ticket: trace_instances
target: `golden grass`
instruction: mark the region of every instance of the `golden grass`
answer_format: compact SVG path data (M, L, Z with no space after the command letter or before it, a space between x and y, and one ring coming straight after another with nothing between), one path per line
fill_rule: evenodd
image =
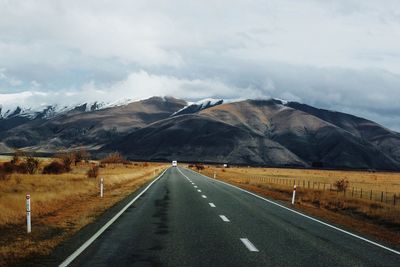
M219 168L215 166L207 166L201 173L213 178L216 173L216 178L268 197L290 203L293 190L293 179L301 186L297 188L296 199L296 207L309 213L348 227L396 245L400 245L400 196L395 207L391 201L384 203L377 201L372 201L367 198L360 199L358 195L352 197L349 189L346 194L332 190L327 186L325 191L321 185L320 190L302 187L303 180L318 183L332 184L341 178L350 181L350 188L355 187L364 188L364 192L371 190L389 190L393 192L400 192L400 175L396 173L378 173L347 171L337 171L286 169L270 168Z
M211 169L219 175L223 174L224 171L229 173L230 177L247 177L251 178L268 177L280 179L287 179L291 180L295 179L301 181L319 182L321 183L332 184L340 179L347 179L350 183L349 188L353 187L364 188L366 191L371 190L392 192L396 192L400 193L400 173L380 172L345 171L325 170L290 169L276 168L228 168L226 169L218 168Z
M8 180L0 181L0 266L22 261L29 256L45 255L51 252L54 247L87 224L93 221L104 211L136 190L159 174L168 165L155 163L137 163L129 165L109 164L104 168L100 168L100 176L95 179L86 177L86 173L91 164L80 164L69 173L57 175L49 175L37 174L31 175L13 173ZM25 222L26 217L25 206L25 197L28 192L31 196L32 233L27 236ZM99 198L99 183L100 177L104 178L104 199Z

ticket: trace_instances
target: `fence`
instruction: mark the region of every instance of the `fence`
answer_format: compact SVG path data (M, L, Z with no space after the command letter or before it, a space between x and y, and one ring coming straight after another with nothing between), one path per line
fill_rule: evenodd
M339 191L334 184L321 182L317 182L308 180L292 179L285 178L265 177L254 176L256 177L251 177L243 178L248 182L260 182L272 184L277 184L287 186L292 188L296 184L298 189L304 189L324 191L333 191L345 197L351 198L355 198L368 200L376 202L385 203L389 205L400 205L400 193L391 192L385 191L379 191L358 187L349 186L345 191Z

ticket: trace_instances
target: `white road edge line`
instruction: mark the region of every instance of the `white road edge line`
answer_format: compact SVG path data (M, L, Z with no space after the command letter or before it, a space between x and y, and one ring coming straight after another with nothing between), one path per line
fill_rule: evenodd
M202 195L203 198L208 198L204 195Z
M111 219L101 228L90 238L84 243L74 252L66 259L58 266L60 267L66 267L97 239L104 231L120 217L135 201L139 198L157 181L161 178L168 169L166 169L144 189L132 200L123 208Z
M259 252L259 250L246 238L240 238L240 239L245 246L246 246L249 251L254 252Z
M230 222L230 220L224 215L219 215L220 218L225 222Z
M215 208L216 207L214 203L209 203L209 205L213 208Z
M267 199L256 194L238 187L219 180L213 179L210 178L199 173L193 171L189 169L186 169L194 173L204 177L210 180L215 181L237 189L241 191L245 192L256 197L265 201L272 204L287 210L301 216L328 227L356 238L368 243L376 246L391 252L395 254L400 255L400 251L395 250L375 242L368 239L352 233L348 231L344 230L340 228L324 222L310 216L304 214L295 210L293 210L280 204L273 201Z

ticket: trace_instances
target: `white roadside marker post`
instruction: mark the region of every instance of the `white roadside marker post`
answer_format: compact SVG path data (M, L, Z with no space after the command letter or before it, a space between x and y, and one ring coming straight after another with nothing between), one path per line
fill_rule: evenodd
M27 194L26 197L26 205L27 221L27 233L31 233L31 216L30 199L30 194Z
M100 197L103 198L104 183L104 179L102 178L101 177L100 186Z
M294 205L295 199L296 189L296 185L294 185L293 193L292 200L292 205Z
M214 173L214 179L216 179L216 173Z

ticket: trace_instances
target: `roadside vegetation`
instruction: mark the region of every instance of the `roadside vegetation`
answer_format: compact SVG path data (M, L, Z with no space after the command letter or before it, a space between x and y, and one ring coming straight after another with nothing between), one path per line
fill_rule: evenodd
M290 204L294 184L296 184L296 200L294 208L298 209L327 220L333 223L345 226L375 238L400 246L400 174L396 173L320 170L287 169L273 168L239 168L235 167L225 168L221 166L203 166L204 168L196 168L197 164L191 166L193 170L198 171L207 176L225 181L264 196L270 197Z
M85 157L77 158L77 152L71 153L61 153L54 158L35 158L19 153L13 157L0 157L0 266L24 263L27 258L47 255L57 245L71 236L88 223L92 222L107 209L139 188L159 174L168 165L156 163L127 162L101 165L100 161L92 161ZM28 192L31 196L32 234L26 234L26 221L25 198ZM100 177L104 179L104 197L100 199L99 192ZM88 155L79 151L79 155Z

